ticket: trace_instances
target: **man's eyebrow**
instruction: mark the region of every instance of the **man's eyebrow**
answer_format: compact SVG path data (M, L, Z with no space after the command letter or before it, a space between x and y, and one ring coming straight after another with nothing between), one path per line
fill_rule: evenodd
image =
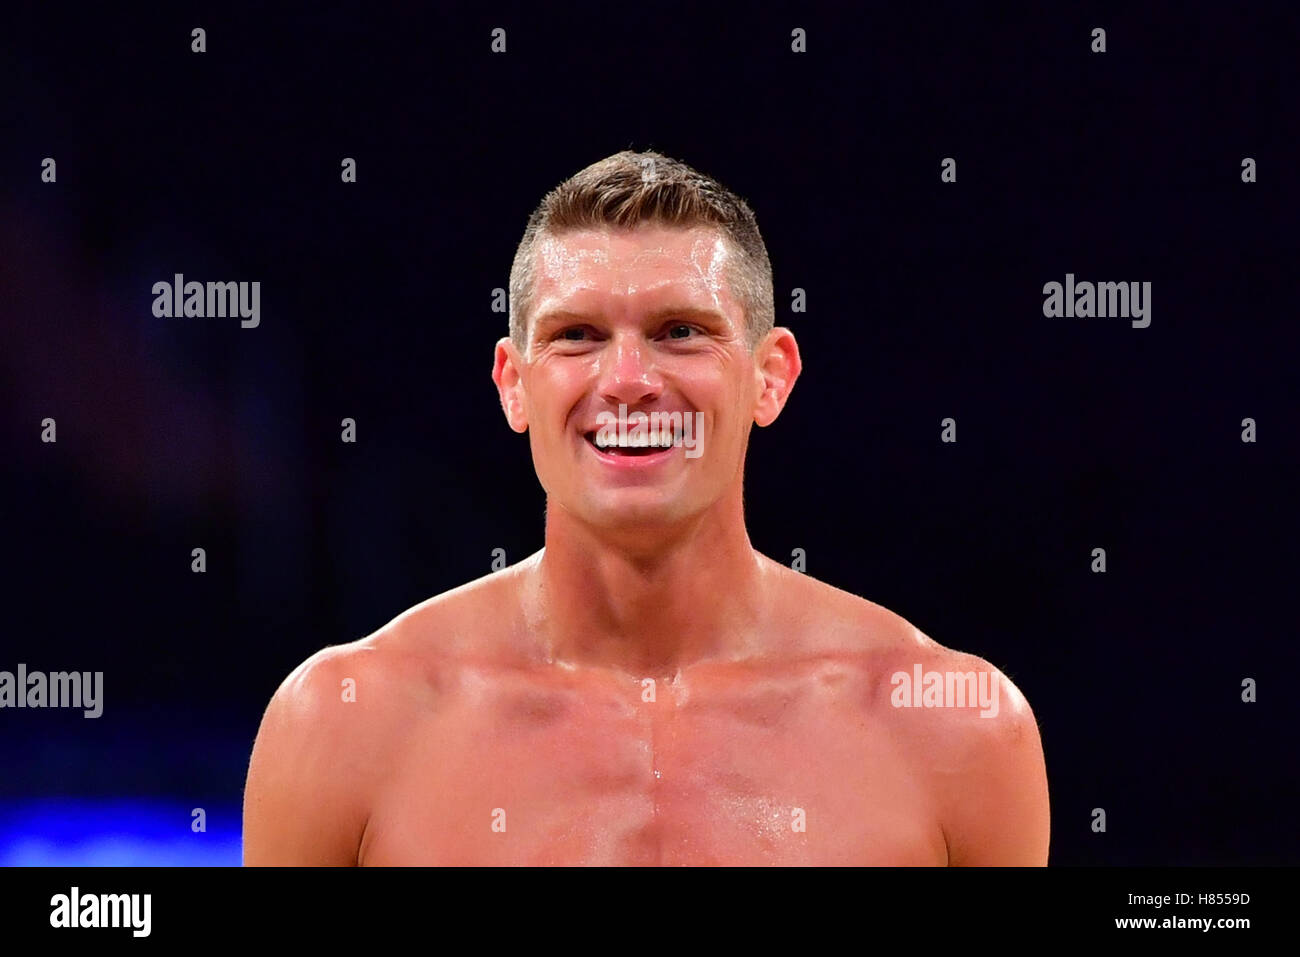
M590 322L594 317L587 314L565 310L553 310L538 315L534 320L534 327L539 328L544 325L554 324L567 321Z
M695 306L665 306L653 310L645 316L648 322L655 322L670 318L692 319L698 321L727 322L727 317L718 310ZM552 325L562 322L591 322L599 319L599 315L568 310L552 310L539 315L535 320L535 328L539 329L545 325Z
M698 321L719 321L726 322L727 318L723 313L715 309L695 306L680 306L678 307L663 307L652 311L647 317L651 321L657 321L670 318L694 319Z

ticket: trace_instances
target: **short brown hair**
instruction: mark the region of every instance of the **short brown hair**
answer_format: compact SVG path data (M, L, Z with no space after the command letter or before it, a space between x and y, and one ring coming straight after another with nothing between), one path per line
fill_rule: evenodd
M771 265L753 213L744 200L686 164L654 152L622 151L586 167L547 193L531 215L513 261L509 283L509 320L511 337L519 351L526 351L526 329L535 279L536 245L542 234L553 236L580 229L605 227L632 228L644 223L683 228L715 226L737 256L728 276L731 290L744 309L750 349L774 326L774 304Z

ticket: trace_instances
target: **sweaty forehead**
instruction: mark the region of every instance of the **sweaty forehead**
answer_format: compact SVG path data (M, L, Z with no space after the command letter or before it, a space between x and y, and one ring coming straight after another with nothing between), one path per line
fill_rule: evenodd
M726 271L733 254L719 231L703 227L684 229L644 226L633 229L610 229L573 231L556 236L544 235L539 242L535 291L540 300L566 297L581 292L629 295L671 288L706 298L720 308L727 297Z

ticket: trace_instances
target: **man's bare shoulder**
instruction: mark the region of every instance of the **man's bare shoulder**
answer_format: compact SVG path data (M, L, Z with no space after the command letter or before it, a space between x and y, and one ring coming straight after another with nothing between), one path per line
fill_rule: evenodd
M539 558L535 555L522 561L431 597L404 611L375 632L354 643L356 650L370 652L383 662L403 670L414 667L421 675L439 662L446 664L472 658L490 660L508 656L513 649L509 641L522 627L520 592L525 577Z
M1008 675L983 657L940 644L898 615L876 606L860 618L864 628L876 627L880 634L863 640L872 674L870 708L911 758L914 772L929 785L949 849L949 861L955 864L1044 865L1047 861L1050 823L1046 770L1038 723L1026 697Z
M357 861L377 781L385 779L414 705L429 693L420 681L401 677L396 656L386 644L368 639L319 649L291 671L275 691L263 715L250 760L244 798L244 859L247 864L351 864Z
M961 676L964 688L973 676L977 692L982 680L988 697L997 696L999 721L993 719L992 709L944 707L926 709L956 725L969 726L977 741L999 727L1006 734L1019 735L1033 718L1027 699L1005 673L980 656L941 644L904 617L882 605L775 563L789 613L797 617L808 653L855 661L883 679L876 685L884 704L900 703L902 679L894 681L896 675L907 675L909 692L919 672L923 684L928 676L939 675L947 682ZM983 710L990 713L977 724L970 723Z
M1050 836L1050 810L1045 761L1037 719L1025 695L1005 672L980 656L937 646L932 655L913 668L910 689L902 679L892 686L891 708L896 713L895 730L916 747L914 753L926 755L920 766L934 788L952 863L960 865L1044 866L1047 862ZM919 709L915 683L918 672L922 682ZM941 706L927 708L927 698Z
M888 608L791 571L804 582L787 581L788 595L804 608L803 618L814 626L817 654L849 663L868 678L867 707L911 758L914 772L929 785L953 864L1043 865L1047 862L1050 820L1045 764L1037 721L1027 699L1008 675L983 657L943 645Z
M780 596L780 616L793 624L808 654L835 657L866 659L874 666L894 655L915 655L939 646L903 617L882 605L831 585L810 575L794 571L769 559L768 571Z
M501 645L500 637L511 630L520 565L515 565L431 597L395 616L383 626L357 640L321 648L296 667L283 681L272 702L280 717L301 717L307 726L336 719L356 725L358 716L373 718L382 706L389 711L401 711L405 705L424 705L442 684L449 667L470 655L486 656ZM340 704L358 706L354 709L339 709Z

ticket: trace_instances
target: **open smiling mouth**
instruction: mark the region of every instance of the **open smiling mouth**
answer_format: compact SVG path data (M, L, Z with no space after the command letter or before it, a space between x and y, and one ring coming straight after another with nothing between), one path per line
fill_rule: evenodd
M670 435L652 435L644 437L645 445L637 444L634 439L625 438L621 441L615 437L608 439L598 439L597 431L589 431L584 436L587 442L598 452L604 455L638 457L658 454L671 450L674 444Z

